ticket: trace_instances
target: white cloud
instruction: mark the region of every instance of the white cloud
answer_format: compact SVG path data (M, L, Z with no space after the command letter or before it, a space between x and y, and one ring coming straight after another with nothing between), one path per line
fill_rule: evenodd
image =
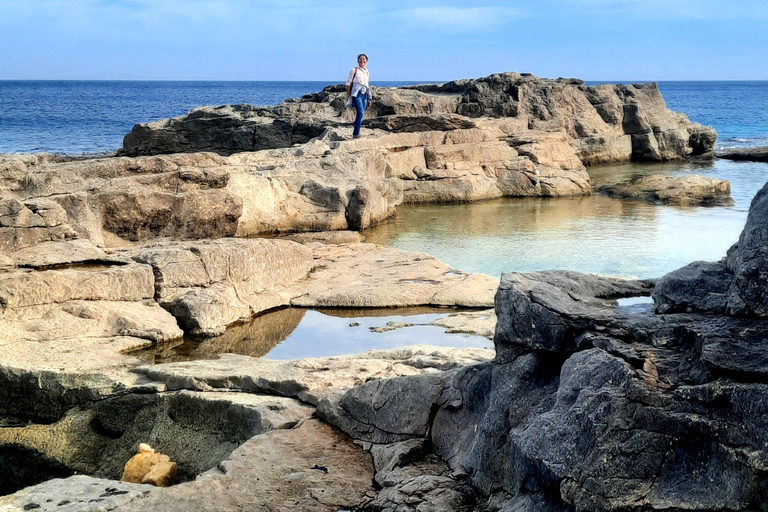
M681 18L692 19L721 19L764 18L768 17L768 3L763 0L560 0L561 3L568 5L571 9L583 12L591 12L611 14L623 14L655 19Z
M475 7L467 8L444 6L406 9L388 12L389 16L400 22L423 29L433 28L456 33L474 32L484 30L491 30L515 20L525 17L525 13L519 9L503 7Z

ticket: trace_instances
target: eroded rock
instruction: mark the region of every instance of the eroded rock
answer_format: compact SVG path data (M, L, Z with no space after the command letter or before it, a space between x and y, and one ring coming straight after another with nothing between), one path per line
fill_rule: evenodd
M222 334L227 326L235 322L245 320L265 310L289 304L292 296L286 289L305 278L314 262L311 251L302 245L290 241L257 239L220 239L208 242L164 243L152 245L131 253L134 260L151 265L155 276L155 291L160 305L171 312L185 331L192 334L208 336Z
M176 483L177 467L176 463L172 462L168 456L157 453L148 445L143 443L139 445L138 453L131 458L126 464L122 476L120 480L124 482L149 484L158 487L169 487Z
M732 205L733 201L730 196L730 181L693 175L680 177L675 177L659 175L652 175L644 177L632 182L602 187L599 191L613 197L642 199L652 202L680 205Z

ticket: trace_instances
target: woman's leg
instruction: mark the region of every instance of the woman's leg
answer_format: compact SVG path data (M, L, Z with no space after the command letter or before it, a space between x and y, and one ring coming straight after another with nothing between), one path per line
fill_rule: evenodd
M354 105L357 112L356 118L354 123L354 127L353 136L359 136L366 105L361 94L359 94L353 98Z

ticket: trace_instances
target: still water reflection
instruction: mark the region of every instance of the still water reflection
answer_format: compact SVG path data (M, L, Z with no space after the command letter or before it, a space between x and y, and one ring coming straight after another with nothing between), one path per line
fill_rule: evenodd
M585 197L504 199L470 204L444 205L401 205L396 218L366 232L367 241L409 250L426 252L462 270L499 276L502 272L559 269L647 278L660 276L695 260L719 260L737 239L743 227L751 199L768 179L768 164L716 161L701 163L608 166L589 169L595 188L653 173L675 175L696 174L730 180L735 205L731 207L676 207L651 204L641 201L614 199L597 194Z
M230 327L223 335L208 339L191 338L155 346L129 353L151 363L162 363L216 358L219 354L226 353L273 359L288 359L353 354L375 349L386 349L419 344L439 346L493 348L493 342L484 337L461 334L449 334L442 328L426 324L447 316L454 310L420 307L416 308L336 309L311 310L299 308L284 308L258 315L246 323ZM371 328L386 327L389 322L415 325L374 333Z

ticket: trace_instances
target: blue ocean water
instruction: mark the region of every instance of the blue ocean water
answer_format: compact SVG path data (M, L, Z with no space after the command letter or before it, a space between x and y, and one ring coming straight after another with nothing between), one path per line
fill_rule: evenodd
M262 106L277 104L288 98L293 98L319 91L332 82L246 81L0 81L0 153L21 152L48 152L70 154L113 152L121 147L123 138L135 124L181 115L198 106L246 103ZM373 82L380 86L399 86L416 82Z
M196 106L241 103L269 105L320 90L331 82L126 81L0 81L0 153L44 151L69 154L111 152L121 147L123 137L135 124L183 114ZM720 82L660 82L659 87L670 109L686 113L692 121L715 126L720 136L719 144L723 146L768 145L768 82ZM382 86L397 86L416 82L377 82Z

